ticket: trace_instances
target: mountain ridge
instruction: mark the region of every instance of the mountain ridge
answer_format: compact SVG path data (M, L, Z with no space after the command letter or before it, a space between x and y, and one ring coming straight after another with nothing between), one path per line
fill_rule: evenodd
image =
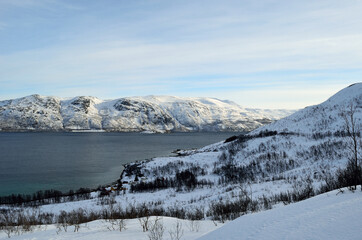
M144 131L161 132L168 132L177 131L181 132L202 131L249 131L291 113L295 110L269 110L244 108L231 101L212 98L190 98L170 96L158 96L152 95L141 97L127 97L105 100L90 96L79 96L71 98L63 98L34 94L22 98L0 101L0 130L5 131L62 131L85 130L96 130L126 132L140 132Z
M309 106L273 123L266 125L254 130L252 133L257 134L262 131L268 130L282 132L306 133L311 134L314 132L323 133L327 133L333 131L343 131L345 126L343 125L345 124L342 116L352 104L356 109L355 117L358 122L362 122L362 83L355 83L339 91L325 101L317 105Z

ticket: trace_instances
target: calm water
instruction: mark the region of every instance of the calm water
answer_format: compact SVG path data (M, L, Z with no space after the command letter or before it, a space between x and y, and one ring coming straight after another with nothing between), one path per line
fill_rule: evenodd
M0 196L15 193L32 193L38 190L55 189L65 191L82 187L94 187L112 182L118 179L122 170L122 164L154 157L171 155L171 151L178 149L188 149L200 147L223 140L238 133L183 133L161 134L119 133L0 133Z

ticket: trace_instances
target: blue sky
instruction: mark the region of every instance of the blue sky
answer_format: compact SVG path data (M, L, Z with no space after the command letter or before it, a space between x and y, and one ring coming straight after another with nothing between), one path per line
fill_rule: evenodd
M50 0L0 0L0 99L14 98L37 93L43 95L67 97L82 95L96 96L103 99L131 96L152 95L201 96L232 100L243 106L263 108L300 108L322 102L342 88L359 81L362 71L362 0L298 1L269 0L205 1L152 0L148 1L110 0L101 1L85 0L72 1Z

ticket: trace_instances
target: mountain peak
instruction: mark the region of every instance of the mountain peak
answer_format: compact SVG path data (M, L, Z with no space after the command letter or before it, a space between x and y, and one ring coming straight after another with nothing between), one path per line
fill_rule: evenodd
M341 90L331 97L326 101L326 104L335 105L344 105L352 103L350 102L361 101L362 99L362 83L355 83Z
M341 115L349 106L351 104L357 106L357 110L355 116L358 121L362 122L362 113L361 109L362 101L362 83L355 83L341 90L324 102L320 104L304 108L287 117L253 131L253 133L258 133L261 131L268 130L282 132L284 131L300 133L311 134L318 132L322 133L334 131L344 131L344 120Z

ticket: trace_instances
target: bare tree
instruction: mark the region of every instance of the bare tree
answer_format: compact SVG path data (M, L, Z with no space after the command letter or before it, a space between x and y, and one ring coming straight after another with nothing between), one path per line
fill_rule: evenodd
M16 232L16 227L14 222L16 217L14 212L12 212L9 210L5 210L0 212L0 230L4 231L7 235L9 239L10 238L12 233Z
M144 217L138 219L138 220L140 223L140 224L142 227L143 232L147 232L149 229L150 221L150 217L149 215Z
M163 235L165 230L164 226L162 222L162 218L157 217L156 216L154 220L151 224L151 227L150 227L148 236L149 240L161 240L163 239Z
M169 231L169 233L171 240L180 240L182 237L184 233L184 230L182 229L182 225L181 221L177 220L175 224L173 225L173 229Z
M58 216L57 223L57 233L59 233L62 229L63 228L66 233L67 231L67 229L70 224L69 225L69 221L68 217L69 219L67 212L66 213L63 209Z
M146 204L147 203L144 203L138 207L138 211L141 216L145 216L138 219L140 223L141 227L142 225L143 232L147 232L149 230L150 224L150 210Z
M121 233L122 230L126 230L127 229L126 226L126 220L124 219L119 219L118 222L118 228Z
M351 169L350 170L352 175L352 184L351 188L355 191L359 183L360 173L359 161L360 157L361 142L360 133L361 131L360 126L357 122L355 114L357 109L357 106L351 102L345 111L342 111L342 115L344 119L345 125L345 130L349 139L349 143L347 145L352 154L349 159L347 166L347 170Z
M108 220L111 225L111 226L106 227L111 231L114 230L119 230L121 233L123 229L124 230L128 229L126 227L126 220L124 219L110 219Z
M200 223L198 221L194 220L190 220L186 223L188 224L186 225L190 231L197 232L199 232L200 227Z

